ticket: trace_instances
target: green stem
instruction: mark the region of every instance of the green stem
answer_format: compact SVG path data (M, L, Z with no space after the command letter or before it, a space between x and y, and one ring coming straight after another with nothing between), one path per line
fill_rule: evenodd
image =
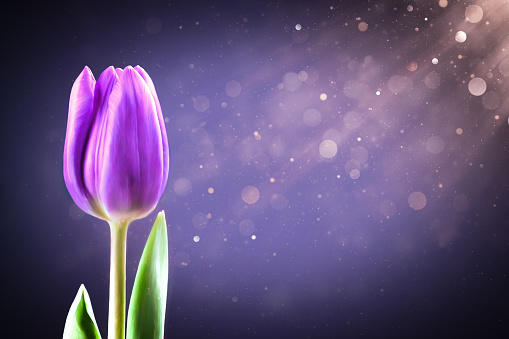
M110 258L110 283L108 327L108 339L125 339L125 307L126 263L126 247L127 229L130 222L123 220L120 222L110 222L111 241Z

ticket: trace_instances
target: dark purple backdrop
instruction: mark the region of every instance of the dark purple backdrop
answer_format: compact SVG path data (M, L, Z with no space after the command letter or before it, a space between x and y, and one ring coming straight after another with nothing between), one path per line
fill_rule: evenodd
M148 0L138 4L73 1L58 6L47 1L36 4L14 3L3 9L1 105L2 272L3 327L15 330L17 338L61 338L67 312L81 282L86 284L102 336L107 336L109 231L105 222L83 214L68 195L62 175L62 158L70 90L74 80L87 64L97 77L108 66L140 65L152 76L161 102L171 149L171 170L166 192L151 217L132 223L128 236L128 292L132 286L137 264L156 212L165 209L172 246L170 287L165 338L440 338L463 337L506 338L509 334L509 177L506 172L509 164L509 1L251 1L155 3Z

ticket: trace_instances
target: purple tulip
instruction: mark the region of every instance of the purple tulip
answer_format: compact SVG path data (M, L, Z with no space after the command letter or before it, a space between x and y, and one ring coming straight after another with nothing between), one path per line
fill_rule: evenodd
M68 119L63 161L63 169L66 186L75 203L87 213L110 222L129 222L146 216L155 208L166 186L169 168L169 150L166 130L159 101L152 81L147 73L139 66L122 69L110 66L100 76L96 82L90 69L85 67L74 83L70 97Z

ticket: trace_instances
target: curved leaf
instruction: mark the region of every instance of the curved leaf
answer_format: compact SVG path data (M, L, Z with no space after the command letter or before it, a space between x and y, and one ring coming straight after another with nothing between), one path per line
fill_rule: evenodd
M93 312L89 296L83 284L82 283L69 311L64 328L63 339L101 339L101 338Z
M134 284L129 307L127 325L127 339L158 339L164 337L164 325L166 305L168 280L168 244L165 215L163 210L158 215L147 241L140 261Z

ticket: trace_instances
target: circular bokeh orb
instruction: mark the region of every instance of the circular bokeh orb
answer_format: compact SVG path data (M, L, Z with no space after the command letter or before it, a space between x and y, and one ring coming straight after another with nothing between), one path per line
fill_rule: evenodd
M465 42L467 37L465 32L463 31L458 31L455 35L455 40L460 43L461 43Z
M253 204L257 202L259 200L260 194L259 190L254 186L249 185L251 186L247 186L242 190L241 195L242 200L247 204Z
M427 203L427 199L425 195L421 192L420 191L416 191L416 192L411 193L408 198L408 202L410 207L415 210L421 210L425 207Z
M468 85L468 89L471 94L475 96L480 96L484 94L487 88L487 85L484 79L477 77L475 77L470 80Z

